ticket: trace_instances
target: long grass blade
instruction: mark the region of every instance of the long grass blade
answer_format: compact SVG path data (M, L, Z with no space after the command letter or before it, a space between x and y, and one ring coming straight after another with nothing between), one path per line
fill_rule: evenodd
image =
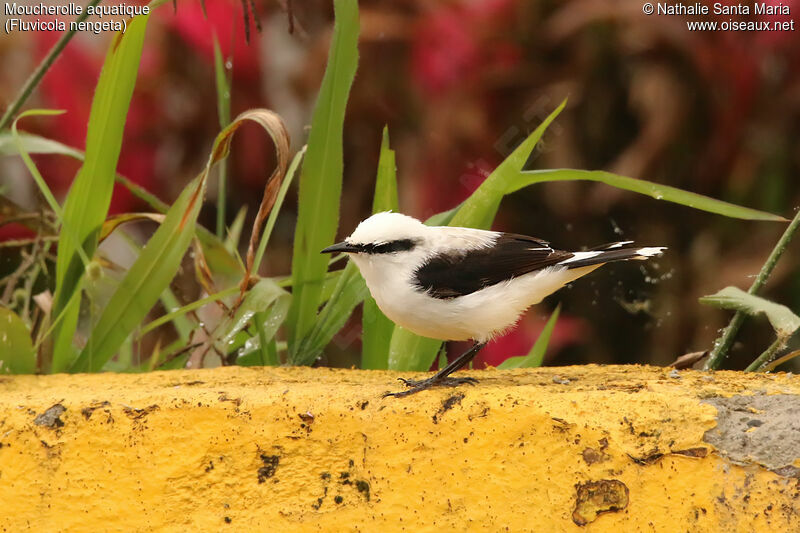
M224 240L223 239L224 246L230 255L238 255L238 247L243 229L247 211L247 206L245 205L241 207L227 231Z
M740 206L669 186L618 175L603 171L593 171L569 169L520 171L510 180L506 195L533 184L554 181L594 181L647 196L656 199L670 202L700 210L729 217L750 220L773 221L788 221L784 217L766 212Z
M143 327L139 333L139 337L141 337L166 323L174 321L190 312L233 295L238 291L238 287L229 287L207 297L195 301L180 307L171 305L166 300L164 303L167 308L168 313L150 322Z
M283 183L282 183L260 238L259 245L255 256L253 268L256 273L258 272L272 232L289 188L293 181L298 167L306 151L305 145L294 157L286 173Z
M217 106L220 128L227 127L231 119L231 80L230 73L225 66L217 36L214 31L213 38L215 81L217 96ZM218 187L216 231L217 238L223 239L225 231L227 180L227 165L224 160L218 167L219 178Z
M99 371L116 352L128 336L147 314L174 276L194 235L194 226L201 206L205 185L205 174L189 184L167 214L165 219L148 242L135 262L120 283L101 315L91 334L88 343L69 370L74 372Z
M108 212L127 114L135 83L149 15L142 15L134 18L128 25L126 32L117 34L111 44L97 85L88 123L85 160L69 191L65 204L58 250L56 273L56 290L53 309L54 316L65 310L65 318L54 331L54 348L52 366L54 372L63 371L70 365L73 353L72 342L77 322L80 299L73 299L71 295L80 290L84 269L77 250L81 248L88 258L95 253L100 228Z
M12 130L0 133L0 156L7 156L16 155L21 152L25 152L29 154L59 154L82 160L83 152L65 145L59 142L38 135L17 131L12 122ZM30 116L50 116L64 114L65 110L51 110L38 109L26 111L20 114L14 122L16 123L23 118Z
M33 153L40 153L35 150L43 150L49 148L48 143L40 143L26 135L20 134L17 128L18 121L29 116L51 116L63 114L65 111L57 110L45 110L30 110L22 113L18 118L13 121L9 139L20 156L34 180L40 192L60 222L63 217L62 209L29 154Z
M292 360L292 364L305 365L310 365L316 360L333 337L344 325L356 306L368 295L367 287L356 266L352 262L348 262L337 282L330 299L319 314L318 318L311 331L302 339L298 348L296 358Z
M384 369L388 368L389 353L394 323L381 312L372 296L367 294L364 301L362 321L362 369ZM395 152L390 147L388 127L384 127L379 158L372 212L376 213L384 211L399 211L399 205L397 185Z
M166 313L164 316L169 316L174 328L177 333L179 339L185 343L189 342L192 332L196 326L195 322L185 316L184 308L172 290L168 286L162 293L159 299ZM141 338L143 334L144 328L139 328L137 337Z
M307 151L300 178L298 217L296 229L292 264L293 298L287 323L291 362L309 359L298 351L301 341L312 329L316 318L322 284L329 260L319 251L333 243L338 224L343 168L343 125L347 100L358 62L357 44L359 32L358 4L356 0L334 0L335 22L327 66L313 116Z

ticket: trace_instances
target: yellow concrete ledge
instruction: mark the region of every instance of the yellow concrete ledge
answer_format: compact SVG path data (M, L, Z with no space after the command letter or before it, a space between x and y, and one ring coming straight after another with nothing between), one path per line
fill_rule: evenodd
M0 529L7 531L516 531L710 532L797 531L800 527L800 378L783 375L682 372L654 368L585 366L508 372L491 370L472 374L482 380L478 386L428 391L406 398L381 398L381 393L396 388L395 373L317 369L225 369L163 372L141 375L95 375L0 377Z

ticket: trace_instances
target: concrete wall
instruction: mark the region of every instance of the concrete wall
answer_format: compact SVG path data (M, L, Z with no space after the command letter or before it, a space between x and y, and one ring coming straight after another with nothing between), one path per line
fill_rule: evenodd
M429 391L405 398L382 398L380 393L397 389L396 373L299 368L281 369L230 368L131 375L112 374L0 377L0 530L5 531L432 531L692 531L800 531L800 378L783 375L682 372L654 368L589 366L519 371L474 372L479 385Z

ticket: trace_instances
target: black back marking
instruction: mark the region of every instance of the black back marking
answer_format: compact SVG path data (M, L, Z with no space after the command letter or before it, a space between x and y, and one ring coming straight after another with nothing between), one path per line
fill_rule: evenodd
M552 249L545 241L521 235L502 233L492 246L460 253L446 253L429 258L414 274L414 283L421 290L438 299L447 299L469 294L515 277L548 267L572 257L572 253Z

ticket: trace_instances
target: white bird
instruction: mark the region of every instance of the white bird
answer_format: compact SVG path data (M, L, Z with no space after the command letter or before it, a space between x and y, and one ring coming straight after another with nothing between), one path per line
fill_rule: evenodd
M402 380L410 389L388 395L403 396L434 386L452 386L462 383L476 383L475 378L453 378L448 376L467 364L489 340L501 335L514 325L527 309L572 281L585 275L608 262L635 259L642 260L661 254L665 247L634 247L631 241L616 242L589 251L571 252L555 250L545 241L527 236L459 227L427 226L416 219L399 213L383 212L371 216L360 223L352 234L342 242L324 249L322 253L342 252L348 254L360 270L373 297L384 314L397 324L419 335L447 341L474 340L474 346L428 380Z

